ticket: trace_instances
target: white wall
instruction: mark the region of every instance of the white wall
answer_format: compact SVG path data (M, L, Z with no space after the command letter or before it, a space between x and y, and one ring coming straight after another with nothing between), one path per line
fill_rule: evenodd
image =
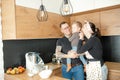
M73 5L73 11L74 13L81 12L94 9L101 8L103 7L116 5L120 4L120 0L70 0L72 5ZM47 10L47 11L55 13L59 13L57 14L61 13L59 12L60 8L61 5L63 0L43 0L43 4L44 4ZM38 9L41 3L41 0L16 0L16 5L18 5L30 8Z

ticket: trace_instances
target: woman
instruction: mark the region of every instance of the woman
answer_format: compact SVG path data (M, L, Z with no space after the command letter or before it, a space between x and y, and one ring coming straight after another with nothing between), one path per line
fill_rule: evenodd
M108 71L106 65L104 63L102 56L103 54L102 45L99 38L98 39L98 34L97 30L95 26L92 22L86 22L83 27L82 30L84 34L87 39L86 43L85 44L81 46L81 42L78 46L78 53L85 53L85 55L86 56L88 60L88 65L87 63L86 68L87 80L107 80L107 75ZM80 33L80 39L84 39L82 38L84 37L82 33ZM88 52L86 53L84 52Z

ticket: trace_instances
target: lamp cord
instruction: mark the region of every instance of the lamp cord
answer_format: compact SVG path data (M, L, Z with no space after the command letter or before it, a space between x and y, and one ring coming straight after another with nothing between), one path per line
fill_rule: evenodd
M43 0L41 0L41 4L43 4Z

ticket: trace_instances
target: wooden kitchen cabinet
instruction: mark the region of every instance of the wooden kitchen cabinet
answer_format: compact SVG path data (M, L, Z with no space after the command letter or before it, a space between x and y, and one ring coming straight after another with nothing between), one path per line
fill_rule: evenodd
M106 64L108 68L108 80L120 80L120 63L116 62L106 62Z

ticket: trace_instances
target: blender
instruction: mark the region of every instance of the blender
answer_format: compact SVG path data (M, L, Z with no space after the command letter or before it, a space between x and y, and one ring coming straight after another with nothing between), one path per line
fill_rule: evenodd
M36 74L42 70L44 66L44 63L42 59L39 55L39 53L33 52L29 52L25 54L26 62L26 70L28 71L28 75L31 76L35 75Z

